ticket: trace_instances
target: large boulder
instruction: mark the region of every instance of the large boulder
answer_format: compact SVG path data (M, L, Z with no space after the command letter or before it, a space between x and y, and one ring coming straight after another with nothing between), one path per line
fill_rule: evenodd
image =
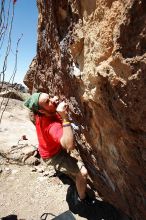
M145 51L146 47L146 0L92 0L70 0L45 0L37 0L37 4L39 13L38 20L38 31L37 54L26 75L25 79L25 83L31 91L43 91L48 92L52 95L59 93L61 97L65 97L68 101L70 105L70 115L74 122L78 127L76 133L77 147L83 160L84 161L94 185L102 198L119 208L129 215L135 220L144 220L146 215L146 199L145 195L146 169L146 119L145 115L146 111L146 55ZM79 69L78 74L74 74L74 67Z

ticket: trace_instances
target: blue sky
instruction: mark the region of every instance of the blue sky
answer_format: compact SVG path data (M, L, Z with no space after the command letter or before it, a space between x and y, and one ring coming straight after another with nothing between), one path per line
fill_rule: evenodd
M17 0L15 6L15 14L13 23L12 34L12 47L11 45L12 51L8 58L7 66L7 70L5 73L5 81L8 81L13 72L15 60L15 55L14 57L13 52L15 53L16 49L16 45L19 38L20 38L21 34L23 34L22 38L19 44L18 53L18 59L17 70L16 75L14 81L20 83L22 83L25 74L28 69L31 62L33 58L36 54L37 36L37 26L38 12L36 4L36 0ZM7 39L5 39L5 45L3 45L3 47L0 52L0 71L2 71L4 57L6 49ZM10 1L9 0L5 0L6 4Z

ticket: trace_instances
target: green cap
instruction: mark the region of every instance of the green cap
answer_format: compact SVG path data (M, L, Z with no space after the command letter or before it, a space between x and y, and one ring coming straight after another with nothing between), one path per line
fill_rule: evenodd
M35 93L31 95L31 97L26 100L24 104L25 106L34 112L38 111L39 109L39 102L38 104L40 94L41 94L41 92L39 93Z

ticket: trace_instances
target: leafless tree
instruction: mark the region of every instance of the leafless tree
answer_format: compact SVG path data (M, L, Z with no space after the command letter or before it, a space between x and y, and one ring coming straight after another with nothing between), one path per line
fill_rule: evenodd
M12 32L15 8L16 0L1 0L0 3L0 52L3 48L5 42L5 49L4 60L2 66L2 70L0 70L0 93L3 89L3 87L5 80L6 73L8 62L8 58L10 54L11 51L12 53L11 45L12 47ZM21 39L22 35L21 36L17 41L16 49L14 54L15 58L15 62L13 71L10 77L9 82L10 83L13 85L17 69L18 50L19 43ZM0 104L0 124L2 119L2 118L4 111L5 111L9 101L10 95L5 103L4 102L4 98L2 98L2 100ZM6 91L7 93L8 88L7 86ZM6 37L7 35L8 37L8 38ZM13 89L13 88L14 87L10 88Z

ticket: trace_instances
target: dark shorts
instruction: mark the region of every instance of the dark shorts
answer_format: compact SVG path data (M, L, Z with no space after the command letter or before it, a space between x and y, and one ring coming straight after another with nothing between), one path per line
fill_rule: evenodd
M50 165L54 166L55 169L67 174L75 174L79 173L81 168L83 164L75 158L69 155L71 154L68 153L64 150L62 150L62 151L58 153L58 154L51 158L47 159L43 159L43 160L47 166L51 166Z

